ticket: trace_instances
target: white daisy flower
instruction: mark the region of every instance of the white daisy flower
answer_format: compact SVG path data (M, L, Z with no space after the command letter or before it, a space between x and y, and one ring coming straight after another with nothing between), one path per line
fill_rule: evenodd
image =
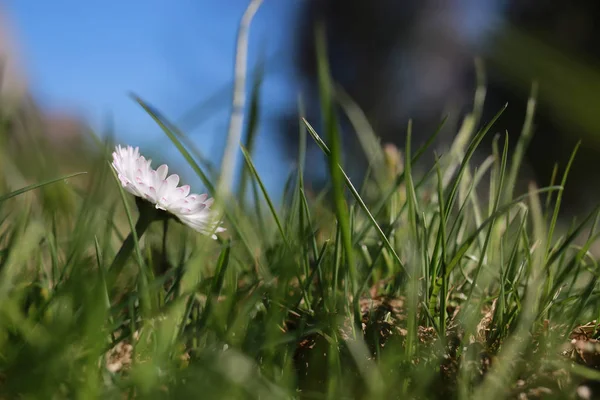
M217 238L215 234L225 230L215 218L214 211L209 208L215 202L205 194L190 194L190 185L178 186L180 177L175 173L167 177L169 167L163 164L155 170L151 167L151 160L139 154L139 148L130 146L123 147L119 145L112 154L113 158L112 166L115 170L124 189L134 195L150 202L158 209L166 211L178 218L183 223L202 234L212 234L213 239Z

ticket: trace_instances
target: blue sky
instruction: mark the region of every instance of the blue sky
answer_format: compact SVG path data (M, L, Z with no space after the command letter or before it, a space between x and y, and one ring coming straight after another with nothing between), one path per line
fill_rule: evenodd
M150 119L126 94L132 90L175 121L192 107L231 83L237 27L248 0L177 0L80 1L76 0L4 0L4 4L15 30L15 34L34 96L45 108L70 111L85 117L94 128L100 130L109 113L113 116L117 135L122 142L161 150L161 156L171 158L177 155L172 145ZM268 56L280 52L274 67L280 72L269 74L265 83L263 97L266 101L266 120L282 108L295 107L296 91L288 73L290 62L290 48L296 11L301 3L297 1L265 1L255 18L251 30L249 64L254 64L262 48ZM217 162L220 155L227 127L229 102L225 99L219 110L200 126L188 132L200 149ZM273 136L268 123L261 127L255 158L259 172L264 173L270 187L277 187L281 179L291 167L273 144ZM188 169L183 174L191 177Z
M101 131L108 115L112 115L117 136L121 143L137 145L153 155L155 162L181 160L173 146L150 118L128 96L129 91L138 94L175 122L195 105L221 91L222 100L199 127L181 126L205 155L218 165L227 129L233 68L237 26L249 0L85 0L0 0L11 20L34 96L46 108L73 112L85 118L97 131ZM262 50L269 59L277 55L263 86L262 119L254 158L258 169L271 192L278 193L282 182L293 168L292 161L286 160L279 147L273 119L281 110L295 110L298 89L291 73L293 36L297 11L304 0L265 0L252 25L250 41L249 66L253 66ZM451 17L468 41L479 42L496 22L494 18L502 8L502 0L459 0ZM185 177L192 178L193 174L189 167L179 164L178 171Z

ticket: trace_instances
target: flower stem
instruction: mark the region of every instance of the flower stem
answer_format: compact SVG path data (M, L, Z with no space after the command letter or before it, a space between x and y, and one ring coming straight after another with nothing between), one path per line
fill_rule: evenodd
M123 243L120 249L114 259L109 269L110 273L115 277L119 275L125 265L126 261L134 250L134 232L131 232ZM138 220L135 226L135 236L139 239L144 233L149 226L156 218L156 213L152 207L139 207L140 212Z

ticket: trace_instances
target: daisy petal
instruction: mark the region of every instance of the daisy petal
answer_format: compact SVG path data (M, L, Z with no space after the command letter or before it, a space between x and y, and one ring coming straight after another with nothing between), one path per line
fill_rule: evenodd
M176 174L168 176L168 166L164 164L160 166L155 171L151 166L152 160L140 155L139 148L130 146L124 147L117 145L112 155L112 161L111 165L117 174L120 184L126 191L151 203L158 209L162 209L177 217L180 221L196 231L216 239L216 234L225 231L220 222L216 220L214 211L209 208L214 203L214 199L209 199L207 194L190 194L190 185L179 186L180 177Z
M164 180L167 176L168 172L168 167L166 164L162 164L164 165L159 166L156 171L160 180Z

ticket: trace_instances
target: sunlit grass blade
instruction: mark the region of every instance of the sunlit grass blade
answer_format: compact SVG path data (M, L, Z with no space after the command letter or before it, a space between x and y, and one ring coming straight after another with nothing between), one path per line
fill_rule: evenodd
M506 174L506 170L508 155L508 135L506 135L502 157L500 162L496 192L489 194L494 196L493 203L490 214L495 215L499 208L504 188L504 179ZM493 232L495 220L491 220L488 226L488 230L481 251L482 254L479 258L479 262L473 274L471 289L467 298L467 303L471 299L478 284L478 279L484 264L489 243L492 241Z
M335 111L333 101L333 86L330 74L326 44L325 27L318 24L315 37L316 47L318 84L321 109L325 132L332 148L327 157L329 174L331 180L334 209L337 217L337 222L340 229L348 275L353 292L357 287L358 283L357 268L352 243L349 213L344 194L344 180L341 168L342 162L342 146L337 117ZM355 322L358 323L358 314L355 309Z
M349 178L338 164L338 167L342 173L346 183L346 185L361 208L367 215L373 227L376 231L390 253L391 253L395 260L402 269L407 272L402 261L400 259L393 247L384 233L373 216L357 191L354 187ZM330 154L330 150L308 121L304 120L309 132L315 141L327 156Z
M460 182L468 164L478 146L481 142L487 133L495 123L498 118L502 115L507 106L505 105L492 119L480 132L476 134L468 148L465 155L462 160L459 170L455 177L450 189L450 193L447 202L445 219L449 219L450 213L453 209Z
M390 186L380 197L380 198L373 207L372 215L378 218L382 212L390 202L393 196L398 190L401 184L405 182L405 173L404 171L398 175ZM416 165L420 159L436 140L446 123L448 117L445 117L438 125L435 131L431 134L423 145L417 150L412 158L411 163L412 165ZM426 182L428 175L434 173L432 168L423 178L420 182ZM358 237L362 239L365 232L363 231ZM417 184L416 187L421 186Z
M194 129L198 127L212 116L218 110L228 106L230 101L231 93L233 86L233 79L214 91L203 99L198 101L175 119L177 125L190 132ZM277 69L283 66L281 63L273 62L280 59L285 49L283 46L265 59L260 59L257 63L248 73L255 76L260 69L265 71L261 73L270 72L277 72Z
M482 230L488 227L488 225L494 221L500 216L508 212L512 208L533 194L537 194L549 192L563 189L559 186L553 186L534 190L530 193L519 196L512 201L499 207L495 213L482 222L482 224L467 238L463 242L457 250L454 255L448 263L446 274L449 275L459 262Z
M255 71L248 111L248 120L246 126L246 132L244 140L244 146L251 156L253 153L259 125L261 92L264 78L264 65L261 61ZM246 200L246 190L249 178L249 172L244 164L240 180L238 193L242 203Z
M531 202L530 210L532 215L534 239L539 245L532 256L532 263L529 273L525 299L522 312L513 335L506 342L500 352L497 360L492 368L493 374L488 375L474 393L475 398L479 398L483 395L492 400L504 398L503 388L512 384L519 371L512 366L512 362L527 347L531 340L531 330L537 316L540 305L541 287L543 283L543 273L545 257L545 248L546 230L544 224L542 209L538 191L531 184L529 198Z
M446 271L447 254L446 243L446 220L443 216L445 212L443 181L442 173L436 156L436 161L435 165L437 174L437 192L439 211L439 224L437 238L432 253L432 257L430 261L430 284L429 313L435 316L435 309L437 305L438 297L440 302L439 311L439 320L438 324L439 334L441 338L445 338L446 322L446 302L448 287L448 277Z
M511 161L510 170L507 177L507 182L504 201L508 201L513 196L518 176L526 150L533 136L533 121L536 109L538 88L537 84L532 84L531 93L528 100L525 118L521 133L511 157ZM549 185L553 185L552 181Z
M276 224L280 233L282 239L286 246L290 247L290 244L284 230L274 205L256 169L247 150L241 145L241 150L242 152L249 170L249 171L257 182L261 190L270 210Z
M215 193L215 188L205 173L179 139L178 136L182 136L183 134L176 135L173 133L174 125L168 122L165 117L161 115L152 107L138 97L132 94L133 99L142 107L159 126L172 142L187 162L202 181L207 190L211 193ZM249 254L253 255L252 249L245 235L242 231L237 221L239 216L233 214L227 204L223 204L226 199L216 199L220 204L224 205L224 211L228 218L228 221L232 226L245 246Z
M305 215L307 224L309 229L310 239L310 247L312 250L314 260L317 258L318 250L318 246L315 234L315 230L312 223L311 218L310 208L303 189L302 189L301 195L303 214Z
M553 213L548 232L547 244L548 248L552 246L552 242L560 208L562 197L563 191L558 192ZM572 152L564 172L562 180L559 186L565 187L568 176L576 155L579 148L581 144L581 141L579 141Z
M86 172L79 172L72 174L66 175L59 178L52 179L42 182L30 185L27 186L4 195L0 196L0 203L5 201L11 198L27 192L33 190L52 184L57 182L64 181L70 178L88 173Z
M183 156L187 162L202 181L202 182L210 193L214 193L215 189L208 177L200 167L178 138L173 132L173 125L167 121L165 117L163 116L155 109L139 97L131 93L131 96L146 112L157 124L172 142Z
M226 273L228 269L230 257L230 247L229 243L225 243L223 247L216 265L215 274L216 280L214 278L210 293L206 301L206 304L198 321L198 324L200 328L204 327L213 309L214 302L217 301L218 297L223 289Z
M384 154L379 139L375 133L366 116L353 99L340 87L336 85L335 92L336 98L344 110L350 121L359 140L361 146L370 166L375 172L375 178L381 183L383 183L381 174L385 168L384 161L385 163Z
M412 125L412 121L409 119L407 130L405 150L406 154L405 159L404 169L406 185L406 199L410 237L409 242L411 246L413 265L418 265L416 261L421 254L420 242L422 231L419 223L420 215L419 207L412 174L411 153ZM418 268L413 266L410 272L410 276L407 287L407 334L405 348L405 354L408 359L412 359L417 350L416 345L418 330L418 318L417 311L419 300L419 278L425 275Z

